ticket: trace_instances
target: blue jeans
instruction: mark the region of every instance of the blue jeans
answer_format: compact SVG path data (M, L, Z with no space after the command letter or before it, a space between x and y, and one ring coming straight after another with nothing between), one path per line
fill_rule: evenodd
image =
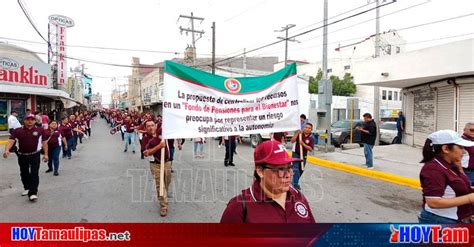
M402 142L403 135L403 131L400 129L398 129L397 132L397 137L396 144L401 144Z
M464 170L465 173L469 179L471 183L471 186L474 186L474 171L470 171Z
M368 144L364 143L364 153L366 160L366 166L369 167L373 167L373 145Z
M194 143L194 153L195 157L197 155L202 155L203 151L203 143L195 142Z
M302 170L301 163L300 161L294 161L296 162L292 162L293 168L293 176L292 183L293 187L298 188L299 186L299 181L301 177L304 170ZM292 158L300 158L300 154L298 153L292 152ZM305 167L306 165L306 156L304 156L303 160Z
M422 210L418 216L419 223L422 224L455 224L460 223L456 220L440 216L437 215L427 211L424 209L422 209Z
M76 150L78 139L78 134L77 134L73 135L73 137L72 148L70 148L74 151Z
M48 166L48 167L51 171L54 168L55 173L59 168L59 157L61 150L61 146L58 146L58 147L48 150L49 155Z
M125 143L125 150L128 150L129 140L131 141L132 151L135 152L135 140L136 136L135 132L131 132L131 133L126 132L124 133Z
M72 150L71 152L74 142L74 137L70 137L72 138L67 139L67 146L68 146L66 150L63 145L63 157L67 157L66 156L70 158L72 155Z

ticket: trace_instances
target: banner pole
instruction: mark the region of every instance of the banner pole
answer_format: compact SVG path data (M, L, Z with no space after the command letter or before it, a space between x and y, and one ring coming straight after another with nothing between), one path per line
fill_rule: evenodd
M302 159L301 164L301 168L303 171L305 167L304 166L303 148L302 143L302 133L300 133L299 136L300 153L300 158Z
M164 139L165 146L161 149L161 154L160 159L161 157L160 164L160 189L159 193L160 197L163 197L164 195L164 185L165 187L164 178L164 173L165 165L164 167L165 159L165 150L167 145L166 139Z

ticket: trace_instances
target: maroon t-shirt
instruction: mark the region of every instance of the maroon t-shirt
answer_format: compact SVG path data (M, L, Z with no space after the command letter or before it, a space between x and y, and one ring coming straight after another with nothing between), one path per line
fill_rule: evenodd
M20 128L14 129L9 138L13 140L18 140L19 150L17 150L21 153L32 153L41 150L42 146L42 141L48 140L45 137L44 129L40 127L33 127L29 129L24 126Z
M425 198L452 198L466 195L473 192L470 185L470 182L467 176L459 171L455 164L450 164L441 158L436 158L429 162L425 163L420 172L420 179L423 195L423 206L425 210L440 216L457 220L461 220L471 216L474 212L472 206L467 204L456 207L437 209L430 208L428 204L426 204Z
M133 128L137 126L133 121L129 121L131 122L125 122L124 125L127 133L131 133L135 131L134 130Z
M287 192L285 210L276 202L270 198L266 197L258 181L254 181L252 187L242 191L242 194L237 196L230 200L221 218L221 223L316 223L306 198L297 190L290 186L290 190ZM246 217L244 218L242 198L246 201Z
M303 143L304 143L309 146L312 147L314 146L314 141L310 133L307 137L303 132L302 134L302 139ZM298 137L295 143L295 152L299 154L300 154L300 150L299 137ZM307 149L303 148L303 156L306 156L308 151Z
M73 137L73 133L71 124L69 123L65 125L63 124L60 125L59 130L61 132L62 136L66 138L67 139L69 139Z
M62 137L61 135L61 131L60 131L57 129L53 131L50 130L52 129L49 129L45 130L45 140L48 140L48 149L50 150L60 146L60 142Z
M474 147L465 147L465 149L467 152L469 156L468 167L466 168L473 169L474 171ZM469 137L465 135L463 135L462 138L466 140L473 141L474 143L474 139Z
M160 144L162 140L161 137L161 133L155 137L152 136L146 133L145 133L143 137L143 143L147 143L144 146L144 150L151 149L156 146ZM154 157L156 162L159 163L161 162L161 149L159 150L153 154ZM165 152L165 161L168 161L169 159L170 154L169 153L169 149L166 145Z

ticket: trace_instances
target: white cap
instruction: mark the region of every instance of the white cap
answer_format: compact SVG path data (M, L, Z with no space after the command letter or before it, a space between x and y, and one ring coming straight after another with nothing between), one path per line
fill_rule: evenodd
M454 144L465 147L472 147L474 146L474 142L469 141L461 138L458 134L458 133L452 130L440 130L429 135L428 138L432 141L433 145Z

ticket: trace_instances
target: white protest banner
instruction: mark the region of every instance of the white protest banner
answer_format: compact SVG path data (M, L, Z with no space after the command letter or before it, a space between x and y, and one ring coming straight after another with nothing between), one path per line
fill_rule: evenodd
M285 68L272 74L256 77L229 78L212 74L166 60L165 65L163 104L163 138L167 139L182 138L208 137L249 134L282 132L300 129L300 120L297 83L296 64L290 64Z

